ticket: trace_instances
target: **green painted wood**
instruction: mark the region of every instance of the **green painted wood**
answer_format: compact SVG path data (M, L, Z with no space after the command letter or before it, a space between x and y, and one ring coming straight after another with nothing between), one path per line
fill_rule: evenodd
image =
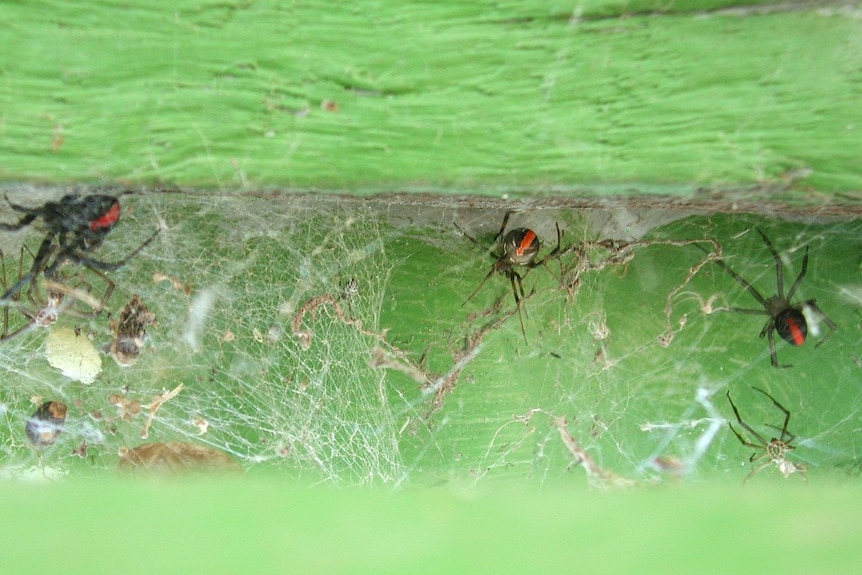
M163 182L209 188L297 187L365 193L394 190L509 193L582 189L611 193L620 183L647 192L654 186L688 192L699 186L720 187L797 181L804 188L832 192L860 190L858 134L862 96L862 21L855 10L828 3L790 5L759 12L768 2L733 12L734 2L682 2L670 5L653 1L565 3L379 3L337 8L328 3L177 3L170 9L145 3L99 4L87 10L61 2L7 3L0 7L4 48L0 54L0 179L11 180Z

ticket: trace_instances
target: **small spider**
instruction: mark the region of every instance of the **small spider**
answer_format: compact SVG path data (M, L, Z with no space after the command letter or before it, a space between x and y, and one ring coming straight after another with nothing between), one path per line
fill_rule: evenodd
M117 223L120 216L120 202L115 196L97 195L82 197L75 195L66 195L57 202L47 202L38 208L29 208L12 203L6 195L6 201L13 210L25 214L14 224L0 223L0 230L18 231L40 217L46 234L39 248L28 273L22 274L17 283L7 290L0 298L0 302L8 302L25 286L32 283L40 274L49 280L61 265L67 262L80 265L92 270L103 278L108 284L108 297L114 288L114 283L100 272L116 270L152 242L160 229L125 258L116 262L105 262L92 258L89 254L103 243L104 239Z
M776 407L784 413L785 417L782 428L770 425L768 426L780 431L780 437L772 438L768 441L742 420L737 408L733 402L728 390L727 396L739 424L753 437L755 442L746 439L728 422L729 427L743 445L756 449L750 458L750 462L754 463L766 458L766 461L753 469L743 481L746 482L757 473L774 463L785 478L798 471L804 480L807 467L803 464L797 464L786 459L786 454L796 448L791 444L796 437L787 430L790 417L790 412L785 408L767 392L756 387L752 388L770 399Z
M340 300L346 300L357 294L359 290L359 286L358 282L355 278L351 278L349 281L344 284L342 291L339 297Z
M762 309L729 308L725 310L744 314L765 315L770 316L761 332L760 337L767 336L768 340L772 367L793 367L779 364L775 347L774 332L777 331L782 338L792 345L801 346L807 337L808 327L803 311L804 307L817 314L829 328L829 332L815 347L822 345L836 328L835 323L818 308L814 298L795 305L791 304L794 293L806 274L809 259L808 248L806 245L801 270L785 297L784 291L783 264L774 246L768 238L760 229L756 228L775 262L777 281L777 294L766 300L755 288L720 259L713 260L751 294L757 302L761 304Z
M536 259L540 249L540 242L538 236L533 230L526 228L515 228L504 235L509 219L513 211L508 211L504 216L502 224L488 252L496 261L475 290L468 296L463 305L475 296L491 276L495 273L499 273L509 278L519 317L522 333L526 342L525 330L521 308L521 301L526 297L522 282L522 276L515 271L514 267L519 266L530 269L546 264L551 259L557 257L560 251L561 233L558 223L556 227L557 237L556 247L542 259ZM456 224L456 228L473 243L482 248L480 243Z
M53 280L33 281L26 292L18 292L11 297L7 305L2 306L2 332L0 332L0 342L8 340L23 333L33 327L49 327L55 323L61 314L66 314L80 318L95 318L102 310L106 301L107 292L100 300L91 295L92 287L79 275L67 276L60 271ZM5 290L7 277L5 256L0 251L0 287ZM10 307L18 310L24 318L24 323L16 326L10 317ZM24 253L30 251L24 246L18 264L18 277L22 276Z

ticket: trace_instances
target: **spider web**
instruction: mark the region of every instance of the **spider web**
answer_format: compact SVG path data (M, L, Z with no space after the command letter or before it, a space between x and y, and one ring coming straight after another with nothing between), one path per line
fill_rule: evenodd
M160 221L165 226L157 242L113 276L118 286L109 308L115 311L135 293L155 314L157 325L149 328L139 360L126 369L104 356L101 375L91 386L68 380L44 363L44 329L35 329L5 343L4 366L8 378L2 402L7 426L2 445L3 461L10 472L38 468L48 475L84 468L95 472L115 466L118 450L148 441L182 441L209 446L230 454L248 468L275 467L317 481L372 483L393 480L401 466L396 431L383 372L368 366L373 349L380 344L378 314L392 265L387 256L375 216L364 210L341 209L336 202L319 209L311 202L284 203L224 197L215 201L203 195L128 197L126 214L98 256L123 252ZM21 430L40 400L60 400L70 406L66 426L54 445L44 450L31 450ZM111 342L109 323L104 316L82 324L80 319L63 316L55 327L74 324L103 348ZM85 442L85 457L71 456ZM244 212L239 221L229 215Z
M767 439L778 435L784 415L749 388L753 386L768 390L793 412L789 430L797 435L796 450L789 457L820 472L855 473L859 466L853 434L859 420L858 376L860 239L858 223L831 225L808 220L786 221L743 215L689 216L652 229L632 245L642 244L626 258L594 252L594 262L584 266L580 288L573 300L536 299L551 312L538 320L545 328L537 349L519 352L520 373L532 373L528 384L514 372L508 385L530 385L523 396L533 398L494 429L483 455L475 461L474 475L481 479L518 474L543 481L570 477L580 465L592 484L609 485L738 475L737 466L746 465L751 450L740 445L725 426L731 415L725 393L744 398L743 417ZM816 298L842 327L822 348L813 349L827 326L814 322L812 339L800 349L777 343L779 358L796 366L790 369L771 368L766 340L757 337L766 317L716 312L721 306L756 307L755 300L719 267L705 261L700 251L674 243L686 239L717 237L727 262L768 298L775 293L775 264L754 229L758 225L782 247L786 290L798 273L804 245L811 244L812 262L793 302Z
M100 260L121 259L161 224L162 232L150 247L111 276L117 285L104 315L89 319L63 314L51 328L35 328L4 343L0 464L7 476L49 476L114 473L120 451L148 442L178 441L218 449L252 472L279 472L311 482L405 485L452 481L466 485L490 481L569 482L608 486L721 477L742 481L752 451L739 443L725 423L733 416L725 395L730 390L744 420L769 439L783 415L750 386L764 388L792 412L789 430L797 436L790 458L811 468L808 475L857 475L861 465L854 436L860 421L860 280L860 225L858 220L713 213L624 206L576 210L552 205L491 202L477 208L454 200L418 203L395 199L366 202L342 198L276 194L221 196L165 191L124 196L124 216L98 253ZM767 298L775 293L775 264L754 228L764 229L784 259L786 287L798 274L804 245L810 245L811 262L793 303L813 298L839 329L817 350L822 331L799 349L777 342L779 359L794 368L772 369L766 341L757 337L765 317L715 312L720 306L755 307L754 299L709 258L716 253ZM158 321L148 328L137 363L123 368L102 352L101 372L90 386L69 380L46 361L46 339L56 330L73 327L102 351L112 342L111 323L135 293ZM468 302L464 302L494 261L455 230L454 221L489 248L506 210L519 206L508 227L531 227L545 241L539 258L551 250L557 222L564 231L561 256L524 274L526 343L521 333L508 280L497 274ZM45 400L62 401L69 409L62 432L51 447L33 449L24 434L25 422ZM27 229L14 235L33 247L42 237ZM84 270L81 278L99 295L104 286ZM9 188L10 197L19 198L29 188ZM772 465L760 474L781 477Z

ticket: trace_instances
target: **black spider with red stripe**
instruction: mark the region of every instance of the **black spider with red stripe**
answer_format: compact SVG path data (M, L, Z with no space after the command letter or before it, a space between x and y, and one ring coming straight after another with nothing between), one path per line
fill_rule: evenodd
M830 331L815 347L824 343L836 328L835 323L818 308L814 299L808 300L795 305L790 303L807 270L809 258L809 249L806 245L800 272L785 297L784 290L783 264L773 244L761 230L757 228L776 265L777 294L767 299L762 296L755 288L720 259L714 262L720 266L743 287L747 290L762 307L757 309L738 308L734 307L724 310L738 313L770 316L760 333L761 337L767 336L768 340L772 367L793 367L779 364L775 347L774 334L775 330L788 343L795 346L803 346L808 334L808 324L803 312L806 308L821 318Z
M115 196L105 195L77 196L69 194L56 201L47 202L40 207L30 208L12 203L6 196L6 200L13 211L25 214L14 224L0 223L0 229L14 231L21 229L40 219L45 236L34 258L30 270L0 297L0 302L7 302L15 298L23 288L34 281L40 274L50 280L61 265L68 263L81 265L99 273L117 269L153 241L159 230L124 259L116 262L105 262L93 258L90 254L101 245L107 235L119 221L121 210L119 199ZM108 279L109 287L113 290L113 284Z
M504 234L507 224L513 211L508 211L504 216L502 224L488 252L496 261L477 287L464 302L464 304L475 296L489 278L496 273L500 273L509 279L516 304L522 332L526 342L526 337L522 313L522 300L526 297L522 281L522 276L514 268L518 266L530 269L546 264L550 260L560 254L561 232L558 224L556 225L557 239L556 247L546 256L541 259L536 259L540 249L540 241L535 231L527 228L515 228ZM480 243L462 229L455 223L456 228L473 243L481 247Z

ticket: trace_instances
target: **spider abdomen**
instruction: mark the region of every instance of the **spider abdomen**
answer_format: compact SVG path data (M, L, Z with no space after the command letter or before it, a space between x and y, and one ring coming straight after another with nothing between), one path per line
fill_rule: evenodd
M81 197L73 195L66 195L58 202L48 202L43 207L26 211L29 213L36 213L42 216L49 231L54 234L72 233L77 234L87 231L107 233L118 222L120 215L120 205L117 198L109 195L96 195Z
M525 228L517 228L508 232L503 241L503 247L508 261L513 265L528 265L534 260L539 250L539 238L533 230Z
M789 308L775 315L775 328L783 339L792 345L802 346L807 336L807 323L802 312L795 308Z
M114 198L106 196L106 201L113 201L107 209L102 211L95 217L89 221L89 230L96 231L104 230L106 232L114 227L114 226L119 220L121 209L119 201Z

